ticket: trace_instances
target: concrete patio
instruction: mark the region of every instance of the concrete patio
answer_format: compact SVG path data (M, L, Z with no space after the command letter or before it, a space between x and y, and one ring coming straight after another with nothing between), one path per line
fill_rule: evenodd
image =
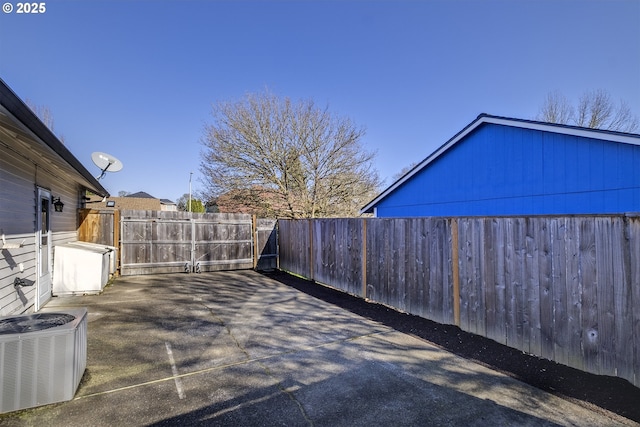
M87 369L73 401L0 415L0 426L217 425L242 426L365 426L377 425L492 426L516 425L537 426L596 426L637 425L632 421L601 410L592 411L437 348L429 343L361 317L314 298L253 271L156 275L117 278L101 295L54 298L43 311L54 311L75 307L87 307L89 324Z

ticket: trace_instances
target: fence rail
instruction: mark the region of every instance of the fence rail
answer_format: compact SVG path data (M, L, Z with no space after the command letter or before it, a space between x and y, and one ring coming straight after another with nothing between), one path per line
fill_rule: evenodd
M622 377L640 388L640 216L612 216L449 218L428 218L279 220L280 268L358 296L442 323L455 324L464 330L493 339L514 348L592 373Z

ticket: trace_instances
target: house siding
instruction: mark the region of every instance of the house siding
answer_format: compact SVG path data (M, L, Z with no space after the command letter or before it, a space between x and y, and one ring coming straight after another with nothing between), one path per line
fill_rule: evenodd
M544 131L484 123L391 193L376 205L377 217L417 216L522 215L555 214L618 213L640 211L640 146Z
M59 197L64 204L63 212L51 212L50 223L52 247L72 241L77 241L77 211L81 187L62 172L55 175L27 161L13 150L3 148L0 160L0 234L4 235L6 242L10 244L18 244L24 242L22 247L1 250L0 277L0 316L16 314L33 311L35 302L36 286L22 287L18 293L12 284L17 276L35 282L37 274L36 267L36 208L37 188L41 187L50 190L53 197ZM24 265L24 273L19 273L19 264ZM10 144L0 137L0 142Z

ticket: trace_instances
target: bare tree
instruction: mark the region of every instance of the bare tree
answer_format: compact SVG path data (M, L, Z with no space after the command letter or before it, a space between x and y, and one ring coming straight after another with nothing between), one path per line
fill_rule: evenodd
M354 125L350 119L331 115L327 108L318 108L312 100L302 100L294 103L288 98L281 98L267 91L259 94L249 94L242 100L235 102L220 102L213 106L213 123L205 126L201 166L207 199L231 197L236 203L241 199L245 205L276 216L294 218L326 216L351 216L378 191L380 180L372 165L375 154L366 150L360 143L365 131Z
M537 117L538 120L550 123L567 124L572 122L574 115L573 107L564 95L558 91L548 93Z
M53 114L49 107L45 106L41 106L37 105L27 98L25 101L26 104L42 122L52 133L55 133L54 128L54 119ZM63 143L65 143L64 136L60 135L59 134L58 139Z
M415 162L412 162L412 163L402 168L400 171L393 175L392 179L394 182L400 179L401 178L410 171L415 168L415 166L419 163Z
M574 125L583 127L624 132L636 132L640 127L640 121L631 111L628 105L622 100L616 105L607 92L601 89L586 92L581 96L575 109L562 94L556 91L548 94L536 119L545 122Z

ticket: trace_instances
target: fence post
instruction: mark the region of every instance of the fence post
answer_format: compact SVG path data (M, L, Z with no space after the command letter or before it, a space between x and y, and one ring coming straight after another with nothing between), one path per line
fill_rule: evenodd
M121 258L122 250L122 245L120 241L120 230L121 232L120 223L120 210L116 209L113 212L113 239L112 246L117 247L116 254L116 274L120 275Z
M362 261L362 298L365 299L367 298L366 290L367 292L367 225L366 220L364 217L362 220L362 257L361 255Z
M252 214L252 243L253 249L252 253L253 257L253 269L256 270L258 261L258 243L259 245L258 239L257 218L256 214Z
M309 235L309 271L310 275L309 279L312 281L315 281L314 274L314 255L313 232L313 219L307 219L309 226L308 225Z
M454 324L459 327L460 325L460 294L459 271L459 246L458 241L459 241L457 220L453 217L451 220L452 244L452 262L453 298Z

